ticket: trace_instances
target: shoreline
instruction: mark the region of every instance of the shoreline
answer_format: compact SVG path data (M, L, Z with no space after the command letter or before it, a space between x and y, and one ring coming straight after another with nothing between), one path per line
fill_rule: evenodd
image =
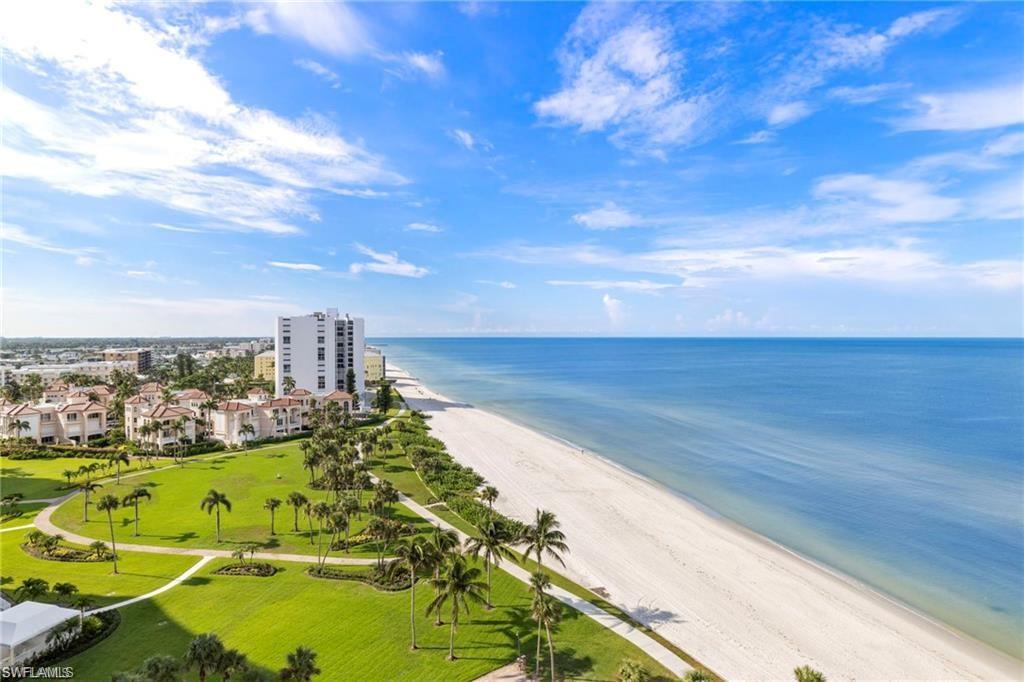
M473 467L503 492L495 507L513 517L527 519L535 506L550 509L559 516L573 552L566 557L567 573L586 587L607 589L610 599L724 677L740 679L790 678L793 667L808 664L835 679L1020 679L1024 669L1022 662L832 567L790 549L641 474L564 439L502 416L454 401L429 388L397 366L389 371L409 405L432 416L431 427L457 460Z

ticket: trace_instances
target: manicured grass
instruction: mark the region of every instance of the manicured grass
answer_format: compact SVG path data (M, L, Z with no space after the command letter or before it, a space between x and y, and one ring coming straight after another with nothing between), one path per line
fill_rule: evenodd
M220 562L213 562L187 582L159 596L122 610L123 623L109 639L67 662L76 669L76 679L106 681L114 672L134 668L149 656L162 653L180 656L193 636L203 632L216 632L228 647L238 648L254 663L276 673L288 652L303 644L317 651L323 680L472 680L515 659L517 631L523 652L531 656L535 646L535 625L529 620L529 595L525 586L500 571L495 576L495 610L487 611L477 605L461 622L456 640L457 662L447 662L448 626L437 628L423 612L433 593L423 581L417 588L417 629L420 651L409 651L409 592L385 593L356 582L319 580L304 575L299 564L277 563L283 571L268 579L213 575ZM560 671L574 679L611 680L623 658L637 658L658 674L669 675L627 641L568 608L554 635Z
M296 441L288 444L190 461L182 467L174 466L124 480L120 486L109 482L91 496L93 501L108 493L121 498L137 486L145 486L153 499L140 502L140 536L133 536L133 508L119 509L114 514L115 531L119 542L179 547L230 548L255 541L268 551L315 554L305 516L300 513L299 532L293 532L293 508L284 504L276 512L276 535L270 536L270 514L262 507L267 498L276 497L284 501L290 492L299 491L311 499L325 499L328 493L308 488L308 472L302 468L302 456ZM92 538L108 539L109 533L106 516L91 510L88 523L83 523L83 499L78 495L63 504L54 514L53 521L58 527ZM211 487L226 494L232 504L232 511L221 510L222 543L216 543L215 516L200 510L200 501ZM428 523L401 505L396 505L393 512L395 518L411 523L423 530L429 530ZM353 518L350 534L355 536L372 518L364 511L361 519ZM373 546L368 544L352 548L351 556L376 556ZM364 504L371 498L368 492L363 495Z
M179 575L197 561L198 557L119 552L119 574L114 575L112 562L63 562L38 559L24 552L20 546L24 541L27 531L7 531L0 535L0 572L4 580L3 590L11 592L26 578L35 577L45 579L52 585L57 582L71 582L79 588L79 594L92 597L98 606L108 604L149 592L163 585ZM43 601L55 601L54 594L43 597Z
M19 514L0 521L0 529L22 526L31 523L39 511L45 507L47 503L22 503L15 506Z
M97 462L107 464L106 460L98 459L65 457L50 459L13 460L6 457L0 457L0 481L2 481L2 495L8 495L21 493L25 499L40 499L58 497L69 492L67 479L63 475L63 471L68 470L77 471L79 467ZM93 478L114 474L115 469L98 471ZM122 465L122 473L130 470L128 466Z
M423 505L434 499L434 495L421 480L401 446L397 443L386 453L375 452L374 457L368 459L366 463L372 473L380 478L390 480L396 488L413 500Z

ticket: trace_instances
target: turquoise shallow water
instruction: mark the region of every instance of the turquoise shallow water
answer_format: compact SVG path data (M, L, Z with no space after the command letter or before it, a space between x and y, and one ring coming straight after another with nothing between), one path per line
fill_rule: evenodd
M787 547L840 570L1008 653L1024 659L1024 340L982 340L447 339L378 339L390 361L413 372L432 388L577 443L654 480Z

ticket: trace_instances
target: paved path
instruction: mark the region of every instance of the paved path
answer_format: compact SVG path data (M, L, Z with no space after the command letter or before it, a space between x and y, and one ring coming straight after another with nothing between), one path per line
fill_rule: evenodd
M154 597L182 583L194 574L201 568L212 560L214 556L205 556L180 575L166 584L150 592L119 602L106 606L90 610L86 613L91 615L123 607Z

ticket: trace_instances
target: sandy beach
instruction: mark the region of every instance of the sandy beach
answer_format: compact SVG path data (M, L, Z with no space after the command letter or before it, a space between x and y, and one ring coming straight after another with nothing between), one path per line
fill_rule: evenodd
M573 552L566 557L567 573L584 586L606 590L610 598L727 679L792 679L792 668L807 664L822 671L831 679L911 679L915 680L1022 679L1022 663L934 622L862 586L803 559L735 525L711 515L655 483L557 439L436 393L403 371L389 365L389 373L410 406L431 415L430 426L458 460L475 468L502 492L496 508L511 516L528 521L537 506L556 512Z

